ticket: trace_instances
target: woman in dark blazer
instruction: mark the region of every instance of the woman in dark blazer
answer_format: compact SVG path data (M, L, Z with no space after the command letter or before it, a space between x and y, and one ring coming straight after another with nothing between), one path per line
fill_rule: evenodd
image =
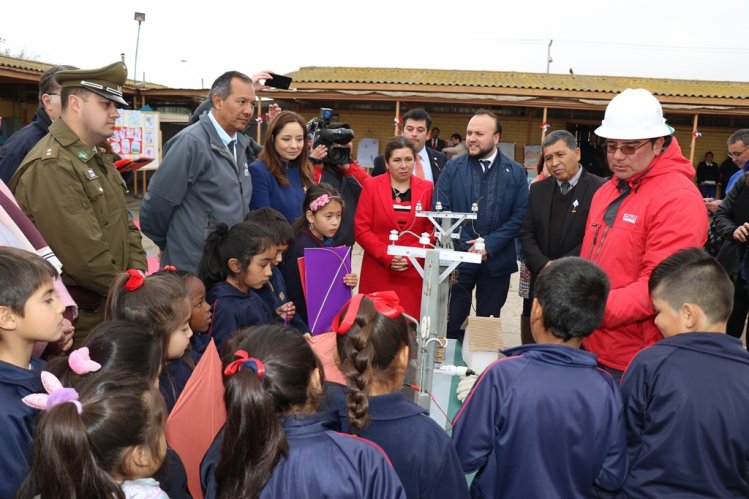
M387 255L387 246L391 244L389 238L391 230L396 230L400 235L396 245L419 247L418 237L424 232L432 233L432 223L426 218L415 216L417 202L426 210L431 209L433 184L412 175L416 154L411 143L402 137L393 137L387 143L384 154L388 174L370 178L363 187L355 217L355 239L364 250L359 287L359 293L369 293L377 291L392 290L398 294L407 314L419 319L421 306L422 278L406 257Z

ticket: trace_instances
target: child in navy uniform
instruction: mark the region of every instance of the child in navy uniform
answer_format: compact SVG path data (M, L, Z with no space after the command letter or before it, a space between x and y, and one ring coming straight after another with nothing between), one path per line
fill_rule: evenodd
M313 248L332 247L334 237L340 226L344 207L344 203L339 193L328 184L323 183L310 186L306 192L302 209L303 215L295 221L293 227L294 239L284 257L280 267L291 299L296 307L296 312L308 326L314 327L314 316L311 323L308 314L305 297L301 282L302 278L298 265L298 259L304 256L304 248ZM344 283L351 288L355 288L358 283L358 275L354 273L347 273L343 279Z
M454 421L453 439L465 473L479 470L471 486L472 497L498 497L590 498L597 487L611 492L620 488L626 473L626 438L619 389L612 377L596 368L596 355L579 349L582 339L594 331L603 317L609 286L605 273L596 265L575 256L552 261L538 276L530 315L532 335L537 344L518 347L503 352L508 356L490 365L480 377Z
M210 341L209 331L212 317L211 305L206 301L206 288L202 281L195 275L189 272L177 269L172 266L164 266L157 274L165 272L172 272L181 278L187 290L192 309L189 324L193 334L190 340L191 347L188 351L188 355L197 363L205 350Z
M401 392L409 357L409 338L408 327L397 295L392 290L365 295L357 294L342 310L333 321L333 329L337 334L337 348L342 370L347 379L347 396L338 409L343 421L352 433L375 442L386 452L403 484L409 499L426 498L446 498L457 499L469 497L467 483L454 448L447 433L417 405L407 400Z
M78 389L85 383L98 379L106 379L114 373L125 373L129 379L140 378L152 386L156 383L162 370L162 348L151 332L141 324L129 321L117 320L107 320L96 326L84 340L80 348L71 352L68 357L56 357L47 363L45 370L55 375L63 385ZM163 465L153 476L171 499L188 499L187 478L183 463L177 454L168 447Z
M27 473L35 418L39 411L21 403L23 397L41 390L40 371L42 364L40 360L31 357L35 341L54 342L63 337L63 315L64 307L54 293L53 280L58 273L47 261L35 254L24 250L0 246L0 402L0 495L2 499L12 498Z
M201 465L201 482L207 499L240 497L244 499L273 498L314 499L321 498L405 499L402 485L383 452L370 442L336 432L340 427L336 412L318 412L323 376L319 362L304 337L291 328L273 325L243 330L233 336L227 344L224 366L225 397L227 416L224 428L206 454Z
M136 271L131 269L126 273L117 276L111 286L107 302L107 313L109 318L136 322L152 333L162 350L162 369L159 378L159 388L165 400L168 413L171 411L185 386L195 366L194 361L186 354L192 334L189 324L192 309L187 290L181 278L171 272L157 273L144 278Z
M622 497L744 497L749 497L749 367L749 354L738 339L724 334L733 303L733 285L723 268L710 256L700 249L690 248L674 254L657 266L649 278L649 289L656 313L655 323L666 338L636 355L623 375L622 390L625 407L630 467L623 489Z
M258 224L266 228L271 235L276 249L276 256L270 280L257 292L272 314L279 316L284 323L303 333L309 332L309 327L296 313L296 308L293 302L289 300L288 292L283 275L279 266L283 259L283 255L293 240L293 233L291 225L282 214L272 208L266 207L252 211L246 216L245 221Z
M83 380L76 389L65 387L49 372L41 373L46 393L35 394L33 399L26 397L23 402L44 407L36 428L33 446L33 456L28 476L19 487L18 499L32 499L40 497L136 499L140 498L169 499L152 475L162 464L167 449L163 430L166 419L165 407L158 391L151 382L126 372L110 372L105 376Z
M273 317L257 293L269 279L276 254L275 246L269 233L261 226L248 222L241 222L229 228L224 224L218 224L217 229L208 236L198 270L198 274L207 289L207 301L212 306L213 314L210 332L220 353L223 344L233 332L246 327L271 323Z

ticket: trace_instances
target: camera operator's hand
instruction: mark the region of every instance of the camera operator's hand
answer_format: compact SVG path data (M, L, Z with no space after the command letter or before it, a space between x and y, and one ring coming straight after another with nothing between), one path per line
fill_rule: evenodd
M269 124L282 110L281 108L278 104L274 103L269 105L266 115L267 115L267 120Z
M320 161L324 160L327 156L328 152L328 148L321 144L310 151L309 156L310 158L315 160Z
M269 70L263 70L251 76L253 83L254 89L256 92L260 90L265 87L265 80L273 79L271 73L273 72Z

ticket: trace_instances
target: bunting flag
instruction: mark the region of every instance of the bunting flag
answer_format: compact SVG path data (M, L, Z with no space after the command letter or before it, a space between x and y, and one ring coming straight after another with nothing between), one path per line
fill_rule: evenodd
M540 126L540 128L544 131L546 131L551 128L551 125L547 122L543 122Z
M215 437L226 421L226 413L224 401L224 389L222 377L222 365L214 341L211 340L189 379L167 420L165 433L168 445L179 455L184 465L188 479L188 487L194 499L204 499L200 481L200 463Z
M692 137L696 139L697 138L702 136L702 134L699 130L695 130L692 135Z

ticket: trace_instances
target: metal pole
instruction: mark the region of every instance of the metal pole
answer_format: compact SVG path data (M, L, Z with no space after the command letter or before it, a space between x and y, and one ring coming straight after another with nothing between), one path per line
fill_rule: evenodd
M553 62L550 52L553 41L553 39L549 41L547 49L547 60L546 73L548 74L550 70L550 63Z
M697 136L696 138L695 133L698 128L698 124L699 114L695 114L693 118L692 141L691 139L690 154L689 159L690 163L694 164L694 156L696 144Z
M547 109L545 106L543 110L542 124L542 131L541 142L543 143L544 140L546 135L546 127L543 126L547 121Z
M138 29L136 43L135 57L134 64L134 71L135 83L137 86L137 62L138 56L139 42L139 38L141 26L142 21L138 20Z
M395 121L394 128L394 135L399 135L399 129L398 122L400 118L400 100L396 101Z

